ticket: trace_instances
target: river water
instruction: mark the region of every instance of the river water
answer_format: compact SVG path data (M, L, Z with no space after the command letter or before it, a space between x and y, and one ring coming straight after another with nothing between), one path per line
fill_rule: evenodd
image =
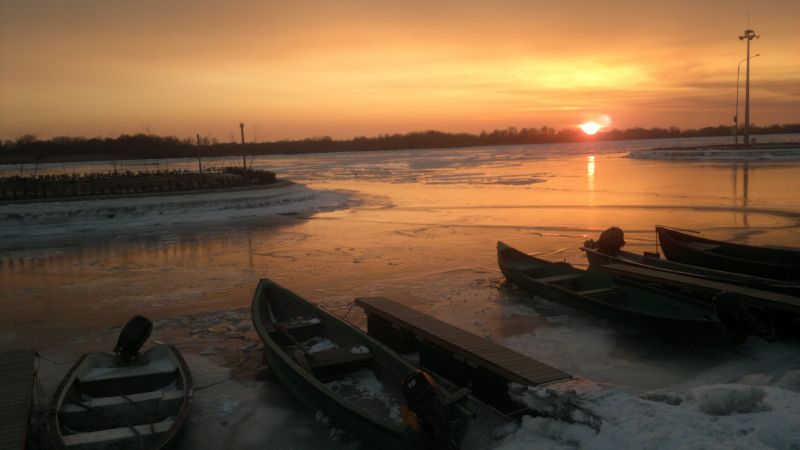
M273 217L228 218L213 223L145 222L126 228L124 216L107 215L114 232L103 233L103 225L60 227L43 213L55 205L6 206L0 206L0 218L15 227L0 244L1 347L50 348L76 336L123 323L131 315L141 313L155 319L248 306L259 277L270 278L362 326L364 315L350 306L356 296L385 295L472 331L493 338L574 374L642 389L678 384L709 369L708 363L678 364L685 352L618 325L610 324L540 299L529 303L531 297L505 282L496 265L495 245L499 239L527 252L585 267L579 245L613 224L624 228L629 251L655 251L655 223L700 231L707 236L747 243L800 246L800 162L763 161L744 163L704 161L684 162L636 160L625 157L629 149L724 141L719 139L618 142L262 157L252 159L253 166L267 168L314 191L333 192L347 201L321 212L284 213ZM39 171L89 171L104 167L104 163L40 166ZM48 222L52 235L25 239L26 228L42 225L36 220ZM162 163L171 168L192 167L196 160L169 160ZM634 378L620 370L620 360L639 371ZM4 166L0 173L14 173L19 167ZM799 141L800 135L778 138Z

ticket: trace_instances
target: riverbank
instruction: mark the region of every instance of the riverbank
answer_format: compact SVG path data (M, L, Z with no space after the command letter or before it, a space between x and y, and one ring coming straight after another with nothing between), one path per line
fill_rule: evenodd
M796 142L755 143L750 146L738 145L709 145L690 147L675 147L632 150L627 157L634 159L665 160L695 161L800 161L800 143Z
M131 195L7 202L0 203L0 233L3 237L0 248L7 250L56 242L60 244L77 239L97 238L131 232L164 231L181 227L212 226L251 220L277 220L291 216L302 216L356 205L357 200L340 191L310 189L306 186L283 180L271 184L244 186L222 189L201 190L173 193Z

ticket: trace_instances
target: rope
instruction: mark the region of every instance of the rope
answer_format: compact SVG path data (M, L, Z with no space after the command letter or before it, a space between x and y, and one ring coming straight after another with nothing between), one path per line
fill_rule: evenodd
M150 425L152 435L155 434L155 430L154 426L153 419L150 415L147 410L146 410L138 403L134 401L128 396L118 390L114 390L117 394L127 401L132 404L144 414L148 421ZM161 398L158 399L159 404L160 406Z
M140 450L144 450L144 443L141 435L138 431L134 426L112 416L106 414L80 401L77 401L73 399L69 399L70 403L77 405L82 407L88 411L112 421L119 424L132 430L136 436L138 440Z
M221 380L215 381L203 386L194 388L194 392L200 391L219 384L232 380L236 378L235 376L231 376L229 377Z
M60 365L74 364L76 360L62 362L53 360L45 357L38 353L39 352L34 352L37 357L38 358L49 362L53 364Z
M343 318L347 318L355 305L355 303L354 302L350 302L344 315Z

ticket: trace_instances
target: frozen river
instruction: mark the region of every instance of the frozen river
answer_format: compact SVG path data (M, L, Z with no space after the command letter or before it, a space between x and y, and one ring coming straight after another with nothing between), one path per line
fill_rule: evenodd
M625 155L633 148L666 146L687 141L649 141L259 157L252 162L300 185L219 197L203 194L139 200L0 205L0 349L20 348L52 349L120 324L136 313L162 319L248 306L258 278L270 278L362 326L363 314L349 305L356 296L385 295L593 382L614 386L633 394L668 389L680 392L716 384L749 385L741 380L765 380L765 388L800 396L800 347L795 343L769 343L753 338L737 349L721 351L675 345L543 300L528 302L529 296L506 282L496 266L495 244L499 239L529 253L586 266L578 245L612 225L624 228L629 251L655 251L655 223L700 231L711 237L753 244L800 246L800 162L675 162L626 159ZM195 161L169 160L169 167L191 166ZM84 166L50 168L54 171L88 168ZM777 444L800 444L786 438Z

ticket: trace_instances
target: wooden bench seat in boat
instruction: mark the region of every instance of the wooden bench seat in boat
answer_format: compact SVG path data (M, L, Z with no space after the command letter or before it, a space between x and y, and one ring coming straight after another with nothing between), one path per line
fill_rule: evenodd
M65 426L74 430L83 430L119 427L119 421L132 424L139 424L143 413L152 420L162 420L177 411L184 400L185 394L183 390L157 390L154 391L123 396L100 397L78 403L66 401L59 413L59 420Z
M62 436L63 441L66 446L72 450L76 450L110 448L115 444L121 448L138 448L138 444L140 437L145 443L145 448L147 448L147 442L151 442L155 439L157 435L168 432L174 421L173 419L167 419L158 423L115 428L90 432L66 435Z
M93 368L86 373L78 376L78 380L83 383L97 382L104 381L149 376L168 375L176 372L177 367L163 360L160 360L153 363L145 364L115 367L107 367Z
M372 352L359 352L355 351L358 347L349 347L341 347L309 354L307 356L308 363L312 370L324 369L342 365L355 366L362 366L366 363L370 362L373 358Z
M602 288L589 289L587 290L577 291L578 294L583 295L589 296L596 295L613 293L615 292L619 292L619 288L613 287L600 287Z
M300 319L278 322L274 325L270 323L265 323L264 326L269 333L277 333L279 327L286 331L288 331L318 327L322 326L322 322L317 318L307 319L300 318Z
M576 273L570 273L568 274L559 275L553 276L533 279L538 282L546 284L572 280L580 278L584 275Z

